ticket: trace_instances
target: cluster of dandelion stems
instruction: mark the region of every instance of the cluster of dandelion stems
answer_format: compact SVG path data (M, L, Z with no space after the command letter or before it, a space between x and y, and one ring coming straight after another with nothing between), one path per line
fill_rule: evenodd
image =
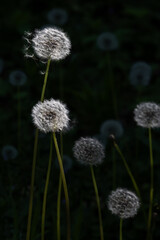
M60 240L60 201L61 185L61 181L62 179L64 190L65 198L66 202L67 218L67 239L70 240L70 212L69 201L67 185L64 172L62 161L57 141L55 132L53 132L53 136L52 136L54 143L60 168L60 184L58 196L58 201L57 220L58 218L57 225L57 234ZM34 186L35 176L36 162L37 156L38 140L39 130L37 129L36 128L33 156L33 157L31 180L30 198L29 205L28 220L27 227L27 231L26 240L30 240L31 226L32 212L33 204L33 200ZM46 201L50 174L51 169L52 153L52 141L51 139L50 149L50 153L48 167L44 194L42 212L41 237L41 240L44 240L45 222ZM51 60L49 59L47 63L46 73L45 74L43 86L41 96L41 102L45 101L44 100L45 91L46 87L49 70Z

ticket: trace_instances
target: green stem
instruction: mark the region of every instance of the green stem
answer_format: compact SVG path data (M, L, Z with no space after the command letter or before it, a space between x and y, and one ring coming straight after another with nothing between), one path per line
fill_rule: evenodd
M101 213L100 201L98 191L97 185L94 172L93 166L90 166L92 178L95 192L96 196L96 199L98 208L99 220L100 234L100 239L102 240L104 239L103 230L102 216Z
M61 172L59 175L59 185L58 189L57 204L57 240L60 240L61 239L60 228L60 208L61 204L60 206L61 201L61 197L62 185L62 181ZM60 143L61 155L63 161L63 135L61 131L60 136Z
M120 230L119 234L120 236L120 240L122 240L122 228L123 220L124 219L120 218Z
M56 151L58 160L59 161L59 165L62 179L64 190L65 198L66 202L67 218L67 240L70 240L70 212L69 201L68 190L65 176L64 172L63 165L59 149L56 137L55 132L53 132L53 137Z
M41 100L43 103L44 99L44 96L47 82L49 70L50 65L51 61L51 59L49 59L47 63L47 66L45 75L44 82L41 95Z
M149 143L150 159L150 200L149 207L148 222L147 237L147 239L151 239L151 227L152 215L153 199L153 180L154 176L153 167L153 158L152 143L152 139L151 128L149 128Z
M32 213L33 203L34 184L35 178L36 159L37 157L38 140L39 131L40 130L36 129L35 136L34 146L33 155L32 169L31 180L30 197L29 203L28 220L27 225L27 229L26 240L30 240L31 226ZM49 59L47 64L47 68L46 71L43 85L42 89L41 100L42 101L44 100L44 96L46 87L47 80L49 69L50 63L50 59Z
M48 189L50 174L51 170L52 156L53 145L52 140L52 133L51 135L50 151L49 158L49 160L47 174L45 186L44 193L43 202L42 211L42 215L41 230L41 240L44 240L45 228L45 221L46 205L47 193Z
M110 56L109 52L107 55L108 67L108 74L110 83L110 87L112 96L112 100L114 112L116 118L118 118L117 102L116 94L115 89L113 75L111 63Z

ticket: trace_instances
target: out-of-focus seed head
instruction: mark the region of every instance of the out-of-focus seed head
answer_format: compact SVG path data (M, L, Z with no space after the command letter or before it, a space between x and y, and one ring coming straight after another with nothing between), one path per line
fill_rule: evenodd
M114 120L110 119L112 120L108 120L104 122L103 122L100 128L100 134L102 139L106 139L109 138L109 137L111 134L115 136L115 138L118 138L122 136L124 131L123 127L121 123L122 122L116 121L118 120Z
M87 137L85 138L81 137L78 141L76 141L74 146L73 149L73 153L75 158L81 163L85 165L94 165L101 164L105 156L104 152L104 148L102 144L97 140L95 138L91 138Z
M135 86L145 86L149 84L151 77L152 71L151 66L144 62L138 62L134 64L131 68L129 76L130 83Z
M34 54L31 54L30 50L31 46L33 48L35 53L42 61L53 60L59 60L63 59L68 55L69 55L71 47L71 43L68 37L63 31L56 28L50 27L46 27L40 30L35 30L34 33L26 33L24 39L26 40L27 44L25 47L25 56L28 57L34 58Z
M69 112L65 104L64 104L58 100L51 99L49 100L44 100L44 102L39 102L34 106L32 110L32 114L33 122L37 128L41 131L46 133L51 132L57 132L66 130L69 126Z
M138 210L140 206L140 202L138 197L132 192L126 189L119 188L111 192L108 199L108 208L113 214L117 215L121 218L124 219L128 218L133 217L136 215Z
M17 86L21 86L25 84L27 80L27 76L26 75L23 71L19 70L14 70L16 71L12 71L9 76L9 81L12 85Z
M65 173L67 173L72 167L72 160L69 156L65 155L63 155L62 162L63 160L63 165ZM57 158L56 157L55 165L59 170L59 163Z
M10 145L7 145L2 148L2 153L1 151L3 159L6 160L14 159L18 156L18 152L16 148L14 146Z
M137 125L146 128L156 128L160 127L160 105L157 104L153 102L144 102L137 105L134 111L134 120L136 121Z
M115 35L109 32L105 32L101 34L100 34L97 39L97 44L98 48L100 48L102 50L107 51L116 50L118 47L119 46L118 41Z
M67 22L68 18L68 14L65 9L57 8L53 8L55 9L50 10L47 15L47 18L50 23L56 25L61 26L65 24Z
M2 73L4 66L4 62L1 58L0 60L0 73Z

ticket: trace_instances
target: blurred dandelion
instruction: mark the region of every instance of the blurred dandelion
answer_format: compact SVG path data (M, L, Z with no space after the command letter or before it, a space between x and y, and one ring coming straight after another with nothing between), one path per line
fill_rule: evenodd
M50 23L56 25L61 26L65 24L68 20L68 14L66 10L61 8L55 8L51 10L47 13L47 18Z
M34 55L33 53L29 53L31 47L33 48L36 55L42 60L59 60L63 59L68 55L70 54L71 44L71 43L67 35L63 31L56 28L50 27L46 27L40 30L36 30L32 33L26 33L24 39L25 37L26 42L25 51L25 56L28 57L33 57Z
M0 58L0 73L2 73L4 67L4 63L3 59Z
M100 134L102 139L106 139L107 141L107 137L108 139L110 135L114 135L116 138L120 138L123 134L124 130L122 125L120 121L116 120L115 120L109 119L111 120L107 120L103 122L100 128Z
M33 122L37 128L43 132L47 133L50 132L58 132L67 129L69 124L69 118L68 116L69 112L65 105L63 104L58 100L51 99L49 100L44 100L44 102L39 102L34 106L32 110L32 114Z
M150 65L144 62L138 62L134 64L133 64L130 71L129 78L131 84L135 86L147 86L149 83L151 78L152 70Z
M17 86L21 86L25 84L27 80L27 76L26 75L23 71L19 70L14 70L16 71L12 71L9 76L9 81L12 85Z
M118 48L119 44L116 36L113 34L109 32L105 32L101 34L100 34L97 39L97 44L98 48L105 51L109 51L116 50Z
M18 152L16 148L14 146L10 145L7 145L2 148L2 153L1 151L3 159L6 160L14 159L18 156Z
M87 137L85 138L81 137L78 141L76 141L74 146L73 149L73 154L77 161L85 165L89 165L90 167L92 178L94 188L95 192L98 210L99 220L100 236L101 240L105 239L104 238L103 231L103 227L101 211L99 194L93 167L95 165L100 164L102 163L105 156L104 149L103 145L96 139Z
M138 210L140 206L140 202L138 197L132 192L127 190L127 189L118 188L114 191L112 191L108 198L108 203L107 201L108 207L108 208L113 214L118 215L119 218L120 216L120 230L119 232L120 236L120 240L122 240L122 223L123 219L125 219L133 217L136 215Z

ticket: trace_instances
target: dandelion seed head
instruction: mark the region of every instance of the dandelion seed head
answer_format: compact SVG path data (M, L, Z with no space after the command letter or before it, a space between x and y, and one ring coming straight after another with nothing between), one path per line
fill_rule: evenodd
M136 215L138 210L140 206L140 202L138 197L132 192L125 189L119 188L114 191L111 192L108 199L108 208L113 214L117 215L121 218L124 219L128 218L133 217Z
M78 141L76 141L74 146L73 149L73 153L75 158L81 163L85 165L94 165L101 164L105 156L104 152L104 148L103 146L97 139L93 138L86 137L86 138L81 137Z
M160 105L157 104L153 102L144 102L137 105L134 111L134 120L136 121L137 125L146 128L155 128L160 127Z
M122 136L124 131L123 127L120 121L109 119L111 120L107 120L103 122L100 128L100 134L102 138L102 139L106 139L109 138L109 137L111 134L115 136L115 138L118 138Z
M37 56L42 60L47 60L49 59L54 60L58 60L63 59L68 55L69 55L71 47L71 43L68 37L63 31L56 28L48 27L47 27L40 30L35 30L34 35L33 33L33 38L31 39L31 43L34 50Z
M51 132L56 132L63 131L67 129L69 125L69 112L65 104L64 104L58 100L51 99L49 100L44 100L44 102L39 102L34 106L32 110L32 114L33 122L37 128L41 131L46 133Z
M26 75L23 71L19 70L14 70L16 71L12 71L9 76L9 81L12 85L17 86L21 86L25 84L27 80L27 76Z
M10 145L7 145L2 148L2 153L1 151L3 159L6 160L14 159L18 156L18 152L16 148L14 146Z
M145 86L149 84L151 77L152 71L151 66L144 62L138 62L134 64L133 65L131 68L129 76L130 83L135 86L141 86L139 85Z
M101 34L100 34L97 39L97 44L98 48L105 51L109 51L117 49L119 45L118 41L115 35L109 32L105 32Z
M50 23L55 25L62 26L67 22L68 18L68 14L65 9L57 8L53 8L55 9L50 10L47 15L47 18Z

